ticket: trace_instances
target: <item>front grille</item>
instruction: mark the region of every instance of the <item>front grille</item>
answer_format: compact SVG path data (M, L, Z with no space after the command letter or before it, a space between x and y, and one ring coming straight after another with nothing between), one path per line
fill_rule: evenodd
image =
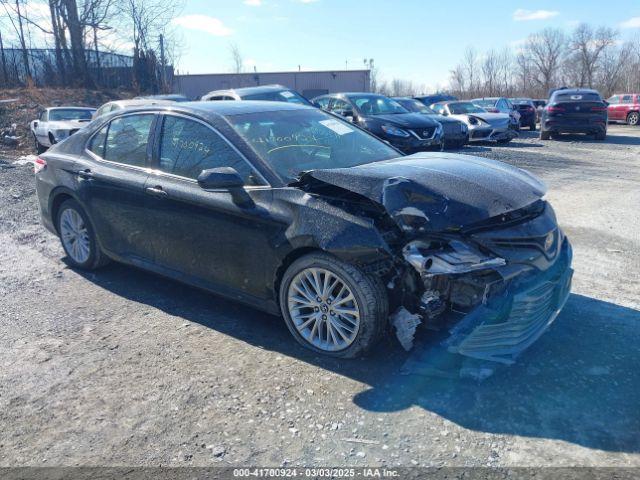
M555 318L564 304L569 294L573 270L567 268L562 275L554 280L548 280L520 293L514 294L510 312L506 319L497 323L489 323L478 326L454 349L457 353L476 358L495 361L508 364L513 363L516 356L530 345L542 334ZM488 311L483 315L491 315Z
M422 138L429 139L433 137L435 130L436 127L428 127L428 128L417 130L415 130L415 132L418 136Z

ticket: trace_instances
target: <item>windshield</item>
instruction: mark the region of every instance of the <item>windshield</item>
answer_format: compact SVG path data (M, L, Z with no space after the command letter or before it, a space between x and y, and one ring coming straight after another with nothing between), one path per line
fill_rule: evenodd
M408 110L403 107L397 101L381 96L361 95L363 96L354 95L348 97L364 115L377 115L396 114L409 113Z
M397 101L402 106L408 110L414 112L418 112L424 114L435 115L436 113L431 109L418 100L412 99L402 99Z
M271 101L286 102L306 105L310 105L309 101L296 92L288 90L283 90L281 91L273 91L246 95L241 98L244 100L258 100Z
M458 114L481 113L486 113L486 110L470 102L462 102L458 103L452 103L448 104L449 109L452 114Z
M301 172L315 169L338 168L349 167L399 157L400 153L385 143L355 127L351 124L319 110L311 109L265 112L227 116L227 120L235 130L252 148L269 165L286 181L294 181Z
M92 115L95 110L81 109L58 109L54 110L49 110L49 121L66 121L70 120L89 121L92 119Z

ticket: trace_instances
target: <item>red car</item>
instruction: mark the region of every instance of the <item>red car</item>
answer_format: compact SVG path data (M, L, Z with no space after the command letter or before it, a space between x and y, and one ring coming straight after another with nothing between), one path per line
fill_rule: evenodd
M609 121L624 122L630 125L638 125L640 122L640 94L618 94L611 97L607 100L608 104L608 117Z

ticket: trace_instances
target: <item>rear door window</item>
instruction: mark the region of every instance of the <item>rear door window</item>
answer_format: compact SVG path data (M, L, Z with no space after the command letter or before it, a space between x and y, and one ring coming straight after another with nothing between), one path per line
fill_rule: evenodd
M103 159L127 165L142 167L146 166L147 149L150 130L154 118L154 114L134 114L116 118L110 122L107 132Z
M238 172L247 185L259 185L260 181L254 170L240 154L236 151L217 133L207 126L199 122L178 116L168 115L164 117L160 143L160 160L159 169L167 173L195 180L203 170L222 167L232 167Z

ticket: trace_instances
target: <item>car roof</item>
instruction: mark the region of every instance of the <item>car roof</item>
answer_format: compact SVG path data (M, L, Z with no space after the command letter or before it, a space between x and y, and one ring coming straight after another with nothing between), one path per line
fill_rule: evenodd
M231 89L226 89L216 90L206 93L205 96L208 96L217 94L221 94L230 92L235 93L242 97L242 95L249 95L268 92L276 92L284 90L293 90L290 88L282 85L276 84L259 86L250 87L246 87Z
M48 110L52 110L63 109L68 110L66 109L86 110L96 110L96 108L94 107L87 107L69 106L59 106L55 107L50 107L46 109Z
M571 94L588 93L592 93L599 94L598 90L593 89L577 88L564 88L566 89L561 89L554 91L552 95L561 94Z
M178 102L170 102L170 105L150 105L142 106L138 109L132 109L128 111L130 112L138 110L143 111L147 111L151 110L162 111L190 112L206 116L229 116L254 113L281 111L310 110L318 111L314 107L305 105L285 102L261 101L251 101L222 101L218 102L204 101Z
M471 100L472 101L484 100L491 101L496 101L506 97L479 97Z

